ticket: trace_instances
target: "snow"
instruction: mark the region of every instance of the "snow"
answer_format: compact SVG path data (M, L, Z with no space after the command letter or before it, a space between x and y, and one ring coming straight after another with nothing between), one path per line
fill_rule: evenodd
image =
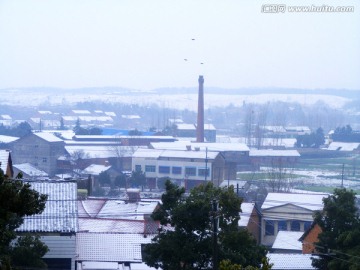
M112 167L108 166L95 164L92 164L86 168L82 171L83 174L90 175L94 175L98 176L101 173L106 171Z
M292 204L312 211L316 210L320 210L323 208L323 204L322 199L328 196L328 194L313 194L305 193L307 194L293 193L268 193L268 194L261 208L264 210L265 209L281 206L287 204Z
M46 132L34 132L33 134L49 142L62 142L63 140L50 133Z
M298 151L296 150L274 150L270 149L266 150L259 150L251 149L249 155L251 157L281 157L279 156L288 157L300 157L300 155Z
M38 169L29 163L24 163L22 164L14 164L13 167L30 176L33 177L37 176L42 177L48 177L48 174L45 172L39 169Z
M220 151L218 152L227 151L249 151L249 149L247 145L242 143L198 143L187 141L177 141L173 142L155 142L151 143L151 146L156 149L180 150L187 150L187 146L191 146L191 149L200 148L200 150L204 151L208 148L208 151Z
M1 115L1 118L5 120L10 120L13 118L9 115Z
M247 203L243 202L241 205L241 209L242 211L240 214L240 219L238 222L238 226L242 227L246 227L249 223L251 215L254 209L255 205L254 203Z
M78 227L77 214L77 186L76 182L64 181L28 181L32 188L42 194L47 194L48 196L45 209L41 214L25 217L24 223L16 230L22 232L76 232Z
M285 270L290 269L295 270L309 270L314 269L316 268L312 266L312 262L311 258L315 256L314 255L306 254L288 254L272 253L268 253L267 256L269 258L269 262L273 264L274 264L272 268L274 270Z
M75 153L80 151L84 153L84 157L82 157L83 159L92 158L103 158L120 157L118 156L125 157L131 157L134 152L138 147L136 146L130 146L98 145L66 145L65 148L67 152L71 155Z
M4 173L6 173L8 165L9 155L10 155L10 151L6 150L0 150L0 169L2 169Z
M291 250L295 250L302 251L302 244L299 240L302 235L304 234L304 232L288 231L279 231L273 244L272 248L274 249Z
M360 145L360 143L356 143L338 142L333 142L328 146L327 150L338 151L352 151L358 149Z
M2 135L0 135L0 143L8 143L18 140L16 139L20 139L17 137Z
M87 110L72 110L73 113L78 114L91 114L91 112Z

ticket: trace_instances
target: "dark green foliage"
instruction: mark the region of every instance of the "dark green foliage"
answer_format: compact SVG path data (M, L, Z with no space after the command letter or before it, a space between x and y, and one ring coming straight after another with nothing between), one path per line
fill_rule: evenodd
M144 172L140 171L132 171L132 173L130 177L129 181L132 187L140 187L138 186L144 187L146 184L146 177Z
M319 252L319 259L313 259L313 265L318 269L340 269L360 269L360 221L356 206L355 192L344 189L335 189L334 194L328 197L323 199L324 207L322 211L315 212L314 217L315 222L321 227L322 231L319 235L319 240L315 249Z
M168 177L161 177L163 178L158 178L157 183L157 187L162 190L166 189L165 188L165 185L166 181L170 180L170 178Z
M153 239L152 243L145 246L144 251L144 260L149 266L156 267L160 267L164 270L191 269L212 269L213 239L212 226L213 214L211 202L215 199L219 202L219 210L217 214L219 217L219 228L218 240L219 260L228 259L233 263L240 264L244 266L252 265L255 266L260 266L261 260L265 255L265 249L256 245L255 240L250 236L248 232L239 228L238 224L241 200L234 192L233 188L227 189L216 188L210 183L194 188L188 196L185 196L185 190L168 181L165 183L166 191L162 197L162 205L152 216L154 220L158 220L163 225L171 225L174 229L166 230L161 230L159 234Z
M43 195L32 189L30 184L22 182L21 180L15 179L8 179L0 169L0 259L3 261L11 255L13 251L9 244L16 238L15 228L16 230L23 223L24 217L36 214L40 214L44 210L47 197L47 195ZM25 242L20 242L18 245L19 248L26 243L30 243L28 237ZM42 255L38 253L34 250L34 254L38 254L41 258ZM34 243L36 243L36 239L34 239ZM17 250L18 253L20 249Z
M33 236L29 234L19 237L17 241L11 251L11 261L14 266L18 268L24 266L28 267L45 268L47 267L46 263L41 259L49 250L47 246L41 241L38 235Z
M105 171L103 173L102 171L99 175L98 180L100 185L102 186L106 185L110 185L111 183L111 179L109 174Z
M296 147L303 148L318 148L325 143L325 138L324 133L322 128L319 128L315 131L317 132L312 132L311 134L301 135L296 138Z
M127 178L125 174L121 173L117 176L116 177L114 183L114 185L119 187L121 188L125 188L126 186L126 182Z
M346 125L348 126L340 127L336 128L334 132L331 136L331 139L334 141L349 142L360 142L360 133L358 132L353 131L350 125Z
M27 135L30 134L32 129L28 122L23 122L18 125L12 128L5 127L5 126L1 124L0 127L0 134L3 135L18 137L22 137Z
M88 129L81 127L80 120L78 119L73 130L74 131L76 135L101 135L102 133L102 129L96 127Z

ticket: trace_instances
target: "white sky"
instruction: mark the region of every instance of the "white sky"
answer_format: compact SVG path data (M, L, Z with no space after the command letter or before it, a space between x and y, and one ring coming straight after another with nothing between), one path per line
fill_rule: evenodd
M16 87L49 86L68 88L114 86L147 90L160 87L183 87L196 86L198 75L204 74L206 86L229 88L256 87L331 88L360 89L360 1L298 0L277 1L243 0L24 0L0 0L0 88ZM261 12L262 4L313 5L354 6L355 11L350 13L290 13L270 14Z

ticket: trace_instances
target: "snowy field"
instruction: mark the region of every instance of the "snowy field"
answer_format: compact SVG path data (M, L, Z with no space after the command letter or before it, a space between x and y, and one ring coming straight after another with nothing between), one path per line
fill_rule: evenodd
M128 92L123 93L118 91L106 91L95 93L86 93L66 90L52 94L44 91L25 91L14 89L1 90L2 93L0 103L6 105L33 106L37 106L41 104L52 105L68 105L86 101L131 104L137 104L143 106L150 106L154 104L167 108L187 109L195 111L197 107L197 94L161 94L154 92ZM323 102L334 108L341 108L347 102L351 99L328 95L292 94L270 94L248 95L235 94L231 95L227 94L205 94L205 108L214 107L224 107L232 104L238 106L244 103L256 103L260 104L272 101L297 102L303 105L312 105L318 102Z

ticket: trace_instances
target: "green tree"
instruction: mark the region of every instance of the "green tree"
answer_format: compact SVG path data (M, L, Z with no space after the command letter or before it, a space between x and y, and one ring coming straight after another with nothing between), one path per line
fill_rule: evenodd
M144 249L144 260L146 264L152 267L160 267L164 270L176 270L187 269L191 270L200 269L213 269L213 240L214 242L212 225L214 216L219 217L219 223L218 244L216 249L219 261L227 259L234 264L239 264L243 266L252 266L259 267L262 259L266 253L265 248L258 246L254 238L245 230L238 227L239 214L242 200L237 196L232 188L219 188L215 187L210 183L192 189L190 195L185 197L185 190L168 181L165 183L166 191L162 196L162 204L158 210L152 215L153 219L158 221L167 228L169 225L173 228L160 230L159 234L153 239L151 244L146 245ZM212 209L212 201L215 199L219 202L219 207L216 213Z
M340 189L335 189L334 194L328 197L323 199L324 206L322 211L316 211L314 215L314 221L321 227L322 231L319 235L319 241L317 242L316 249L319 254L319 259L313 259L313 266L319 269L340 269L349 269L351 270L360 269L360 222L359 215L357 211L355 194L352 190Z
M10 179L4 175L2 170L0 168L0 261L6 263L11 256L12 252L19 252L19 248L24 246L24 242L21 237L18 242L15 241L16 237L16 233L15 230L24 222L24 217L42 213L45 208L45 204L47 199L47 195L43 195L32 189L30 184L24 182L19 179ZM38 253L35 248L32 253L40 258L43 256L42 252ZM35 246L37 242L35 238L32 238L33 244L26 245L30 248ZM11 246L12 240L16 243L14 248ZM26 238L26 242L29 243L31 239Z
M130 182L132 186L133 186L140 187L138 186L144 187L146 184L146 176L144 172L140 171L132 171L132 173L130 177Z
M104 171L100 173L98 179L99 183L103 186L106 185L110 185L111 183L111 179L109 174L107 173L109 172Z
M121 188L125 188L126 186L126 182L127 178L125 174L121 173L117 176L116 177L114 183L114 185L119 187Z

